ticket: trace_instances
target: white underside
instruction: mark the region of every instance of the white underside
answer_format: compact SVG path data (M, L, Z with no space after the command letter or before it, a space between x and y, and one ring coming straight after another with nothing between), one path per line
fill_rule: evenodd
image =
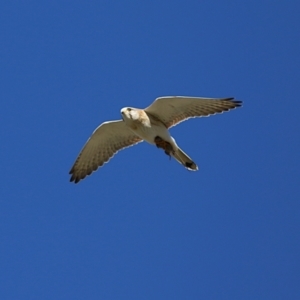
M135 130L131 129L134 133L150 144L155 145L154 139L158 136L164 140L165 141L169 142L175 149L178 147L175 141L171 136L169 132L165 127L161 126L152 125L151 127L141 126L140 126Z
M149 122L145 125L141 122L138 123L138 125L130 120L126 119L126 123L131 131L142 139L150 144L155 145L155 137L159 137L163 140L170 143L173 151L169 152L164 152L173 157L181 164L186 168L193 171L198 170L198 168L188 155L181 150L176 143L174 139L170 134L166 127L154 124Z

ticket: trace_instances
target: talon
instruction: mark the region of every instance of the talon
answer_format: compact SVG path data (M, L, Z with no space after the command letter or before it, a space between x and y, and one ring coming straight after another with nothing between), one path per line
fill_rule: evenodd
M175 153L172 146L169 142L164 141L163 139L158 136L156 136L154 140L155 143L157 148L160 148L164 150L165 154L169 156L170 160L171 158L171 154L173 154Z
M167 151L167 150L163 152L165 153L165 154L169 156L169 160L171 160L171 156L170 152Z

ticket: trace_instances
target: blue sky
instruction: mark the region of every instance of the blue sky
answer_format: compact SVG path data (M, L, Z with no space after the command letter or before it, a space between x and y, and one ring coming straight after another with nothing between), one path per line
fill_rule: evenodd
M7 1L1 3L0 16L0 66L1 123L0 256L0 299L288 299L298 299L300 295L299 275L300 151L299 120L300 44L299 1L88 1ZM181 95L212 97L233 97L244 102L244 107L225 114L190 120L170 130L178 143L199 165L199 172L189 172L156 148L144 143L120 152L107 164L77 185L70 183L68 172L81 148L94 129L102 122L120 118L120 109L125 106L146 107L158 96Z

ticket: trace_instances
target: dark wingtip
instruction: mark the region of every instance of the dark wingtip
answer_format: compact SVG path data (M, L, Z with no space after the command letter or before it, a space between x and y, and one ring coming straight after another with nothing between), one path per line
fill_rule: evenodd
M232 101L236 106L237 107L241 107L243 104L243 102L241 101L235 100L237 101Z
M73 174L74 170L74 165L73 165L69 172L69 174Z
M229 101L235 104L235 107L241 107L243 103L242 101L238 100L234 100L234 97L229 97L231 98L226 98L225 101Z
M71 173L72 175L70 179L70 182L74 182L76 184L81 180L77 177L75 178L74 174Z

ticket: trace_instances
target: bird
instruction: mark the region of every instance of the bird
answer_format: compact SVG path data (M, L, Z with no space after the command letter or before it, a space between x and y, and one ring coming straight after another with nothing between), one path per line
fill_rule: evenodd
M178 146L175 140L170 134L169 129L183 121L191 118L208 116L234 109L242 106L242 101L238 101L233 98L208 98L181 96L165 96L158 98L149 106L144 109L129 107L125 107L121 109L121 113L122 119L118 120L104 122L97 127L85 144L74 163L69 173L71 176L70 181L76 183L80 181L107 162L120 150L144 141L157 147L164 150L165 154L172 157L190 171L197 171L199 166Z

